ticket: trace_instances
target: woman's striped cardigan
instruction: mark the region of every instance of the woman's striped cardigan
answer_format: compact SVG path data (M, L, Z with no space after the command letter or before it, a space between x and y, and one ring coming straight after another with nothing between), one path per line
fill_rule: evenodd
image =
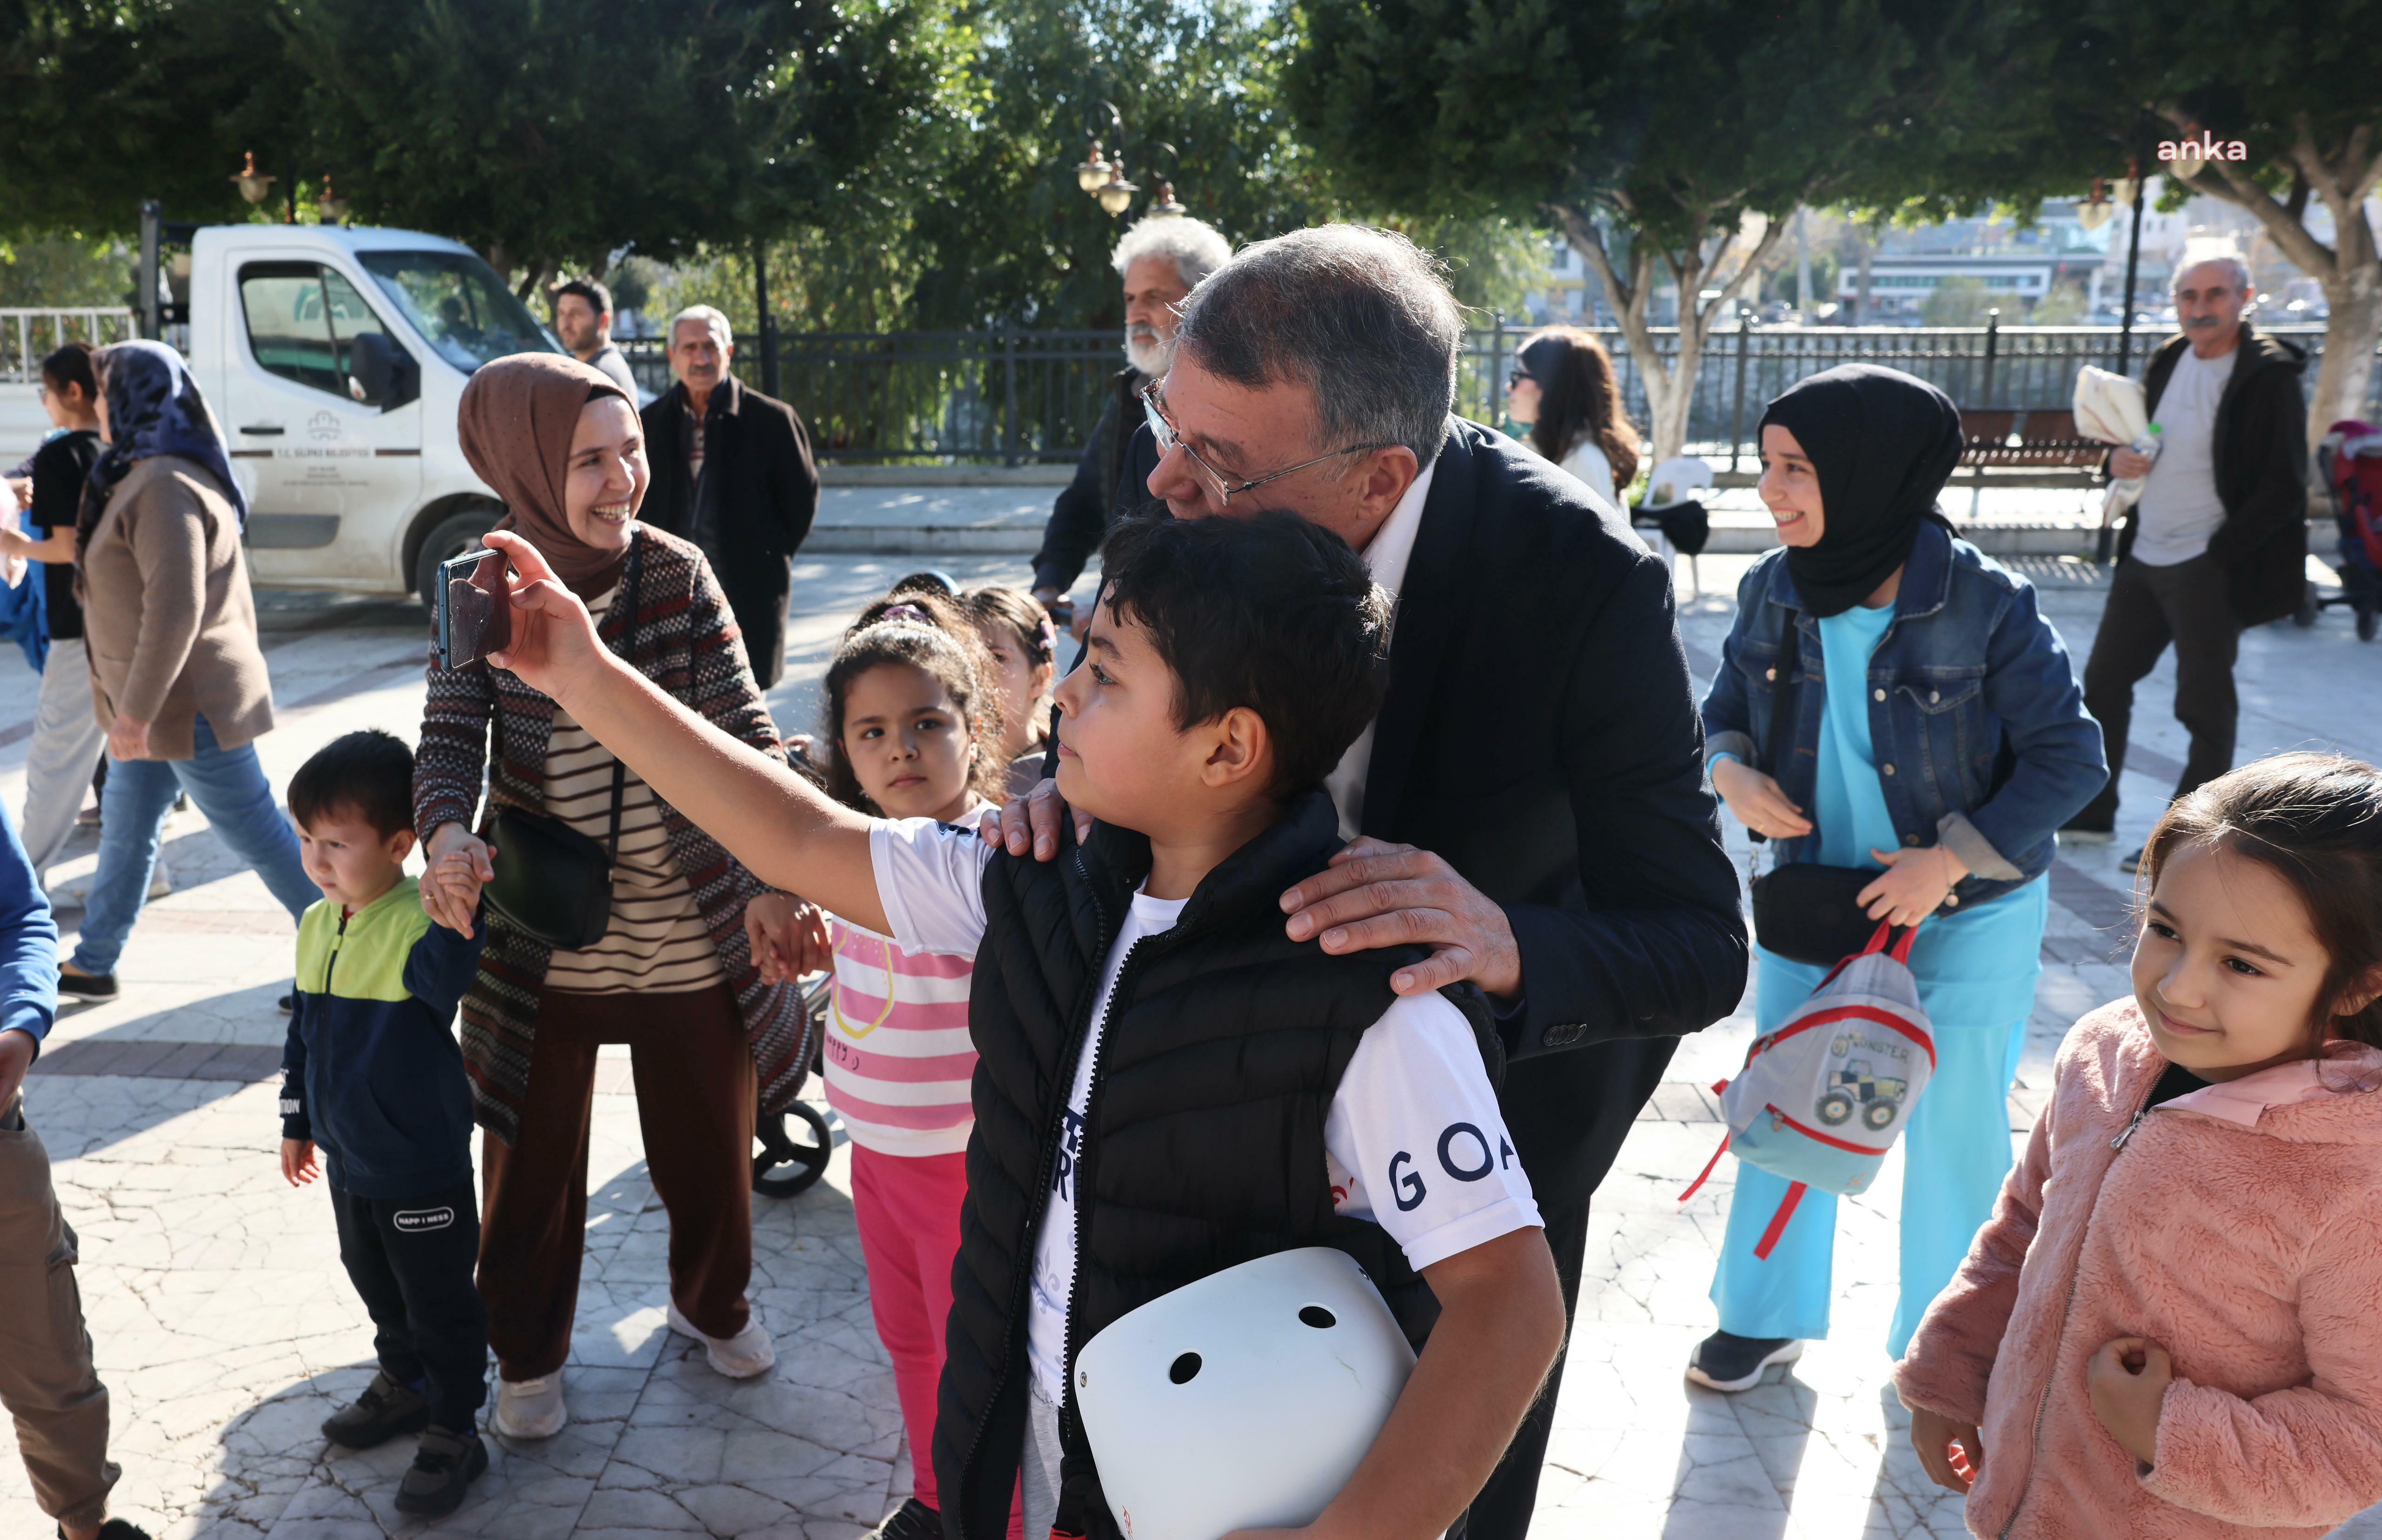
M414 782L415 829L423 842L448 821L474 828L485 775L488 804L544 813L545 768L555 705L510 672L484 667L442 671L433 641ZM697 547L640 523L632 526L638 573L632 666L724 732L775 757L784 754L718 582ZM766 1113L780 1110L799 1094L817 1047L812 1024L794 985L761 983L743 924L746 904L767 886L673 807L659 805L670 846L711 936L745 1026ZM461 1005L462 1048L479 1123L510 1144L526 1091L538 1002L551 950L489 914L480 969ZM616 652L630 631L630 613L617 602L598 633ZM500 696L501 744L491 766L489 722Z

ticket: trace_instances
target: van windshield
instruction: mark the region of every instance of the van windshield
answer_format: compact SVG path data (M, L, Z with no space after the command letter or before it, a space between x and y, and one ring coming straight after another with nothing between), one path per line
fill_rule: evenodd
M477 255L458 253L379 251L357 253L362 265L425 339L448 362L467 374L497 358L524 351L562 352L562 347Z

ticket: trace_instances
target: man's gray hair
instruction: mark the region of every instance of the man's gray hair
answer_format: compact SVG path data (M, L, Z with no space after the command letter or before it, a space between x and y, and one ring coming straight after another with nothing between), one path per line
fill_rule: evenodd
M1227 239L1207 223L1185 216L1151 215L1132 225L1116 245L1111 261L1115 271L1122 277L1134 262L1153 256L1172 261L1185 288L1191 289L1231 260L1232 251Z
M2175 268L2170 279L2170 296L2179 290L2185 275L2200 265L2217 265L2227 270L2231 286L2245 296L2253 292L2251 273L2246 265L2239 256L2225 253L2215 253L2188 258Z
M675 348L679 326L687 322L699 322L705 325L723 350L732 346L733 337L728 318L720 310L707 304L695 304L682 309L673 316L667 333L667 346Z
M1203 370L1245 388L1260 388L1287 380L1313 391L1321 450L1362 445L1405 445L1428 467L1442 448L1455 396L1456 356L1464 328L1462 313L1436 260L1399 234L1357 225L1336 224L1308 228L1249 245L1192 293L1184 305L1175 347Z

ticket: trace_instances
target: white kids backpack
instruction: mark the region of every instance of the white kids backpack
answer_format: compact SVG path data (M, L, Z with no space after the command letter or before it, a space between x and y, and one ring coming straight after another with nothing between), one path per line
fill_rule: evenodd
M1865 949L1840 961L1786 1023L1751 1043L1744 1068L1734 1080L1716 1083L1727 1130L1720 1148L1680 1201L1698 1191L1725 1152L1792 1182L1755 1249L1755 1256L1766 1260L1809 1186L1847 1197L1865 1191L1934 1071L1935 1056L1931 1027L1908 964L1915 926L1889 949L1890 924L1881 923Z

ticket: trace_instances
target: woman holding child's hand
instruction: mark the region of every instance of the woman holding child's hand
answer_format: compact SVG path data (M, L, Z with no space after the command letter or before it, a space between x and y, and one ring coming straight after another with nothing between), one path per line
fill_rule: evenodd
M492 1423L508 1437L545 1437L566 1422L560 1373L569 1351L583 1241L585 1142L596 1056L603 1043L630 1046L652 1180L671 1219L669 1325L702 1342L714 1370L739 1378L767 1369L774 1349L744 1296L752 1262L750 1160L756 1111L782 1108L801 1088L814 1050L813 1028L785 969L806 962L800 933L817 916L765 903L767 887L616 758L571 715L583 684L607 667L640 678L755 751L782 754L717 579L698 548L636 522L648 479L640 418L615 384L573 359L526 353L483 366L464 391L458 422L467 458L510 511L487 543L513 565L511 647L479 665L431 670L415 784L415 826L426 852L422 903L436 921L464 933L487 926L480 974L462 1003L462 1045L483 1127L485 1212L478 1269L502 1383ZM601 936L534 932L480 899L498 876L547 886L585 880L571 853L594 848L609 857L609 906Z

